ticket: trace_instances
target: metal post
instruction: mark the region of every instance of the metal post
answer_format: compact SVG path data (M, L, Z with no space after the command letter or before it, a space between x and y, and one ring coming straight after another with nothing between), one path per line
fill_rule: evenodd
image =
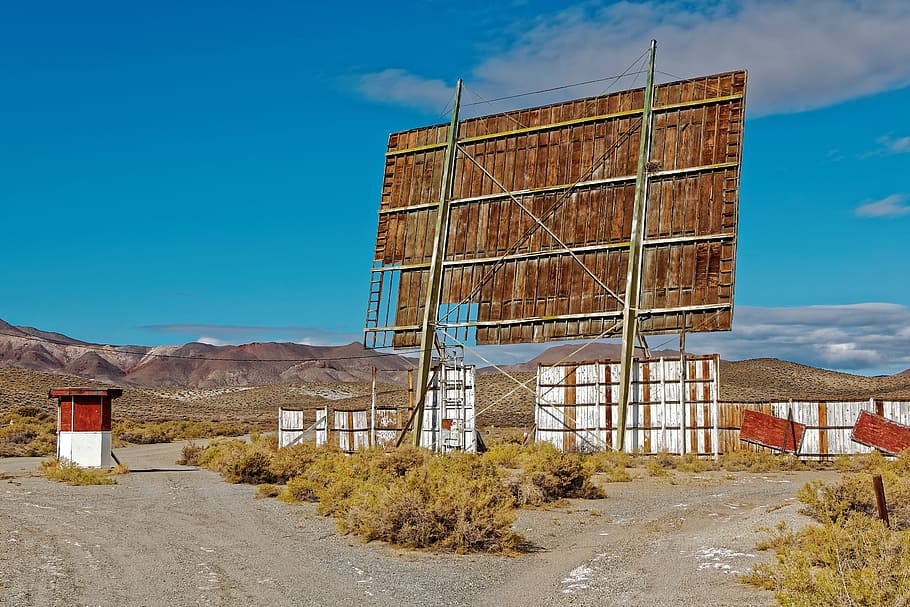
M679 385L679 395L681 435L680 454L683 455L687 452L686 448L687 426L687 405L686 401L687 387L686 382L688 365L686 359L685 332L681 332L679 340L680 362Z
M370 439L369 443L370 447L376 447L376 417L377 383L377 369L373 366L371 369L371 409L370 432Z
M656 40L651 40L648 71L644 92L644 102L640 135L639 153L632 221L631 239L623 314L623 327L617 429L617 450L624 451L627 420L627 412L631 391L631 373L634 360L634 343L637 333L638 308L641 286L641 272L645 214L647 203L648 170L647 165L650 157L652 116L652 95L656 46Z
M890 523L883 483L881 475L877 474L873 476L873 485L879 518L885 523L886 527L890 527Z
M438 309L441 302L441 289L443 274L443 261L449 224L449 205L454 175L455 157L462 85L462 80L457 81L454 104L448 132L447 144L436 219L435 236L429 272L422 327L421 344L417 381L418 395L414 425L414 445L419 446L423 423L423 414L432 362L432 352L435 341L438 318Z

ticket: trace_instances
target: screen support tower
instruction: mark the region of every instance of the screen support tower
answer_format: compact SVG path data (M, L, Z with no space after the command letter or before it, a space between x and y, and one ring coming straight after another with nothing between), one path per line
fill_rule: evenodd
M429 379L432 362L434 345L440 349L440 360L445 358L443 346L438 343L436 334L441 297L443 273L443 263L446 247L446 240L449 230L449 204L451 199L458 132L462 82L459 78L456 88L452 114L448 132L441 189L436 214L435 235L432 252L428 285L422 322L420 353L418 368L417 386L419 391L415 409L413 441L415 446L419 446L423 423L423 415L426 398L429 388Z
M653 102L652 98L656 44L656 40L652 40L650 45L648 69L644 94L644 103L640 135L640 141L634 200L630 249L623 311L621 360L616 444L614 448L619 451L624 451L628 407L631 395L631 374L634 361L634 343L638 330L638 312L641 289L641 276L645 227L645 212L648 194L648 164L651 154L653 111Z

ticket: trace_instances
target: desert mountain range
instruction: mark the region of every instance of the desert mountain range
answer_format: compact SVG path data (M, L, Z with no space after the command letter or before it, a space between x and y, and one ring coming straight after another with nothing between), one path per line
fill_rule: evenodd
M380 382L400 384L406 376L406 370L415 366L416 360L392 354L373 352L356 343L339 346L313 346L290 343L255 343L236 346L217 346L199 343L159 347L101 345L80 341L61 334L28 327L14 326L0 320L0 367L24 369L43 373L89 379L127 387L168 388L232 388L236 387L369 381L372 366L380 370ZM866 377L824 370L769 358L733 362L721 361L721 400L760 400L790 398L850 399L859 398L910 398L910 370L887 377ZM565 360L597 360L619 358L619 344L593 343L578 351L581 343L553 346L526 363L508 366L508 371L518 373L534 372L538 363L550 363ZM652 356L677 356L676 350L651 351Z
M0 367L13 367L49 373L83 377L125 386L166 387L170 386L205 387L286 384L306 382L352 382L369 380L372 366L381 370L385 381L400 381L405 377L406 369L414 367L413 361L398 355L373 352L356 343L339 346L313 346L291 343L254 343L237 346L217 346L200 343L191 343L179 346L118 346L93 344L76 340L62 334L43 331L29 327L17 327L0 320Z

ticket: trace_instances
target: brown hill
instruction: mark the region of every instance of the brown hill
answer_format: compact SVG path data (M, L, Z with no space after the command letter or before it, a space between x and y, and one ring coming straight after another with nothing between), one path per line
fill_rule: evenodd
M902 374L894 376L867 377L825 370L771 358L763 358L732 362L722 361L720 375L720 396L722 400L769 400L790 399L849 400L873 398L894 399L910 399L910 375Z
M404 382L407 369L414 366L413 361L397 355L370 351L357 342L341 346L314 346L291 343L256 343L237 346L216 346L200 343L156 347L100 345L78 341L61 334L42 331L28 327L15 327L0 320L0 367L13 367L53 373L60 373L127 386L173 386L196 387L241 386L314 382L352 382L369 380L372 367L379 369L382 380Z

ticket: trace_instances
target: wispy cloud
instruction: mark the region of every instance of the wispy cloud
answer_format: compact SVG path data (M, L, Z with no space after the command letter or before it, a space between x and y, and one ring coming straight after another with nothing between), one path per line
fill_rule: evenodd
M688 345L694 352L718 352L722 357L732 360L773 357L823 368L863 374L892 374L910 368L910 307L882 302L847 305L811 306L788 308L737 306L733 332L727 333L707 333L689 336Z
M274 327L203 324L163 324L161 325L147 325L140 328L154 332L178 335L190 340L213 345L235 345L256 342L290 342L308 345L339 345L361 340L361 335L341 332L335 332L309 327Z
M365 96L370 99L401 105L430 108L435 110L444 108L450 101L452 97L452 90L443 80L433 79L426 79L402 69L387 69L380 72L362 75L359 80L358 89Z
M900 137L894 138L890 136L881 136L876 141L882 146L879 153L886 154L895 154L910 153L910 136Z
M865 217L895 217L910 214L910 204L907 203L908 196L904 194L893 194L881 200L868 202L857 207L855 211L858 216Z
M746 67L750 71L749 110L752 116L808 110L910 84L910 45L893 43L905 39L910 27L910 4L903 0L858 1L854 0L775 0L722 0L700 4L680 0L640 2L586 2L526 23L524 32L510 48L475 65L466 83L481 96L490 98L620 73L640 55L652 37L659 41L658 67L666 81L672 74L684 77ZM438 79L424 78L401 68L364 76L361 91L372 98L439 111L451 97L451 89ZM597 94L605 88L601 85L584 90L573 89L572 95Z

